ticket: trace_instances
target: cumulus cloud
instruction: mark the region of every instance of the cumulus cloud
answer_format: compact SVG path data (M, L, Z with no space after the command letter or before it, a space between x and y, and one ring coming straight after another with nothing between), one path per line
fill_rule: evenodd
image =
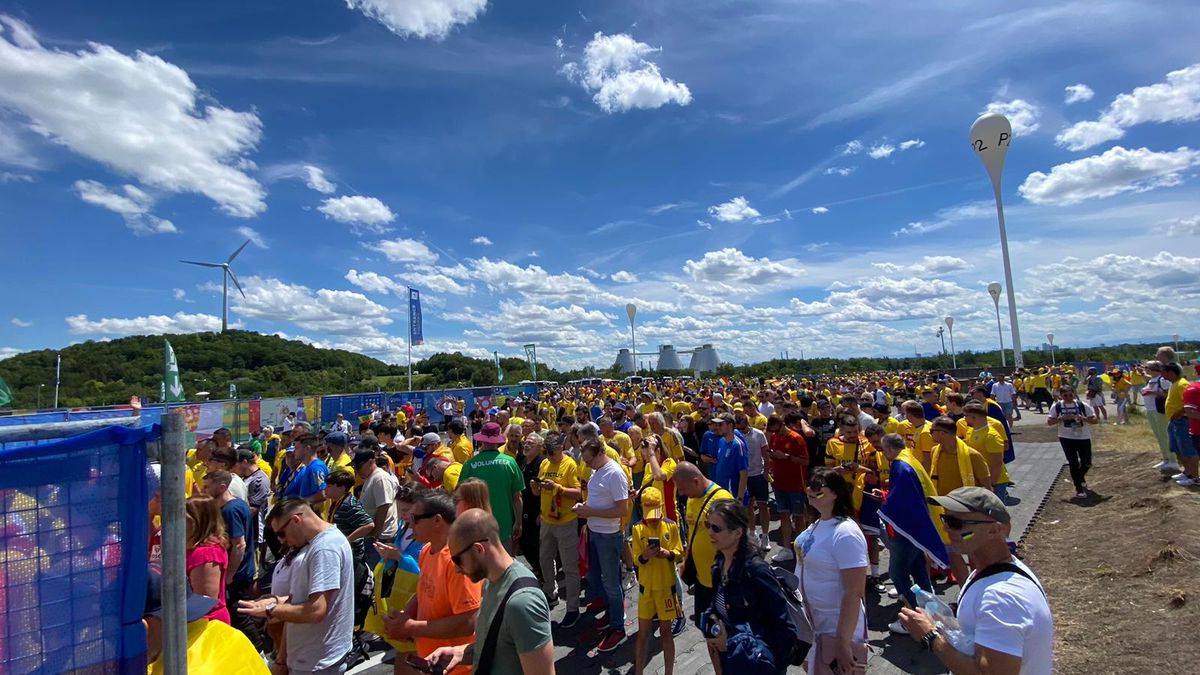
M1129 127L1146 123L1188 122L1200 119L1200 64L1195 64L1186 68L1168 73L1164 82L1135 88L1132 92L1119 94L1095 121L1083 121L1069 127L1056 136L1056 144L1074 151L1084 150L1108 141L1122 138Z
M568 62L561 70L568 78L581 84L585 90L592 94L594 102L606 113L625 112L634 109L655 109L671 103L684 106L691 102L693 96L686 84L663 77L658 66L647 58L660 50L637 41L627 34L606 35L598 31L585 48L582 63Z
M400 37L442 40L457 26L468 24L476 20L486 9L487 0L346 0L347 6L360 11L368 17L378 22Z
M994 101L988 104L983 113L998 113L1007 117L1011 124L1014 136L1028 135L1036 131L1039 127L1039 120L1040 110L1036 105L1021 99L1014 99L1009 101Z
M381 252L390 262L428 264L433 264L438 260L438 255L430 250L428 246L418 240L404 238L378 241L373 247Z
M221 317L204 314L190 314L178 312L173 315L153 315L130 318L105 318L90 320L85 313L64 318L70 333L80 335L99 335L120 336L170 334L219 331L221 327Z
M257 230L248 226L240 226L235 229L236 233L253 243L256 247L264 249L269 248L265 240Z
M414 265L409 270L396 274L397 278L408 282L415 287L426 289L434 292L447 293L454 295L465 295L474 291L474 286L459 280L470 278L470 273L461 264L451 268L436 267L425 265Z
M568 273L552 274L537 265L521 267L506 261L493 261L485 257L474 262L474 270L473 277L487 285L492 290L499 293L516 292L528 297L554 297L564 301L579 302L586 302L599 291L592 282L584 277Z
M1090 199L1110 197L1125 192L1144 192L1155 188L1176 185L1183 181L1183 172L1200 163L1200 152L1183 146L1174 151L1157 152L1144 148L1129 150L1117 145L1104 153L1057 165L1048 173L1032 172L1019 187L1020 194L1034 204L1069 205Z
M252 217L266 210L263 187L247 173L248 155L260 141L262 126L257 114L226 109L201 92L183 69L142 51L130 56L104 44L89 43L88 48L73 52L43 48L29 27L11 16L0 16L0 104L28 118L32 131L79 154L152 187L168 192L201 194L216 202L224 212L237 217Z
M399 296L404 296L406 288L389 277L370 271L362 272L352 269L346 273L344 278L353 285L369 292L384 294L393 294Z
M172 288L172 294L173 298L178 301L187 301L187 294L185 290L181 288Z
M115 192L98 182L91 180L75 181L74 188L84 202L112 211L122 216L127 226L136 234L142 235L157 234L173 234L178 232L177 228L168 220L154 216L151 212L154 201L150 195L133 185L124 185L120 194Z
M709 207L707 212L718 220L724 222L737 222L760 217L760 212L753 208L744 196L738 196L725 203Z
M811 209L811 213L819 215L829 213L829 209L826 207L820 206Z
M636 274L623 270L621 270L611 275L611 281L618 283L635 283L639 280Z
M1086 85L1081 83L1065 86L1065 92L1064 103L1068 105L1089 101L1094 97L1094 93L1092 89Z
M384 233L390 229L385 226L394 221L397 216L378 198L362 196L343 196L324 199L317 210L335 221L351 225L358 232Z
M858 140L852 140L844 145L841 152L842 155L853 155L861 153L864 149L864 144Z
M700 261L686 260L684 266L684 271L695 281L725 284L733 287L770 285L797 279L805 272L797 261L790 259L773 261L768 258L755 258L746 255L736 248L725 248L718 251L708 251Z
M310 165L305 165L302 168L306 185L311 189L322 194L333 194L336 190L336 185L327 179L323 170L318 167Z
M965 271L971 269L972 265L963 259L951 256L923 256L920 260L909 264L899 264L888 262L871 264L884 273L893 275L902 274L911 276L930 277Z
M887 143L879 143L872 146L868 152L868 156L873 159L881 159L889 157L896 151L895 146Z
M1172 237L1191 237L1200 236L1200 215L1187 218L1178 218L1168 223L1167 234Z
M358 292L342 290L320 289L314 291L303 285L287 283L275 278L252 276L244 279L242 285L246 294L244 299L240 294L233 294L234 309L239 316L266 321L292 323L306 330L343 335L372 335L378 333L378 326L392 323L389 310Z
M478 236L472 239L472 243L478 245L485 246L489 246L493 245L492 240L485 236Z

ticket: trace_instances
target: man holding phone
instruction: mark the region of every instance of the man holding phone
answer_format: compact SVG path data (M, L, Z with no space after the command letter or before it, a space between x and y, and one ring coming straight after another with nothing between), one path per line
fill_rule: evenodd
M576 513L572 510L582 494L575 461L564 453L565 438L561 432L551 431L546 436L544 446L549 456L541 461L537 479L530 481L531 490L540 497L540 543L539 554L543 577L543 590L548 600L557 597L565 599L567 611L559 626L566 629L574 626L579 617L579 600L581 578L578 561L579 532ZM564 586L561 595L556 588L555 562L556 555L562 562L561 568L564 575Z

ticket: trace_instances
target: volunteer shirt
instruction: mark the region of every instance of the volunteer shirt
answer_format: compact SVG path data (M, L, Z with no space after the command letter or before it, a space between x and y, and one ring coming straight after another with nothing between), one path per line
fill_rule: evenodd
M497 618L496 614L503 599L514 582L521 578L536 578L532 571L522 563L514 561L501 577L494 582L484 580L480 608L476 621L475 631L477 635L486 636L493 622L497 620L501 621L490 671L493 675L520 675L524 674L519 655L539 649L552 639L549 609L546 597L537 585L515 591L504 606L504 616ZM479 650L483 649L481 640Z
M629 480L616 462L609 459L601 468L594 470L588 481L587 506L594 509L604 510L611 509L617 502L629 499ZM587 519L587 525L589 530L598 534L614 534L621 531L621 518L604 518L592 516Z
M578 518L572 509L578 500L566 497L560 491L542 489L540 497L540 510L543 522L552 525L560 525L574 521ZM543 459L538 470L538 481L551 481L561 487L572 488L579 487L576 462L564 453L562 457L557 463L551 458Z
M481 586L457 570L451 559L449 544L432 553L431 546L427 544L420 552L418 562L420 572L416 595L417 601L417 612L414 618L421 621L430 621L480 609ZM452 638L434 638L414 637L418 656L426 657L439 647L472 644L475 636L471 634ZM448 675L469 675L470 666L461 666L449 671Z
M956 616L965 635L972 638L976 644L1007 654L1021 657L1020 675L1048 675L1052 674L1054 629L1053 618L1046 598L1040 588L1040 579L1037 583L1017 573L1003 572L989 576L975 583L970 583L977 572L973 572L964 585L967 589L960 599ZM1011 562L1037 579L1030 568L1014 557Z
M675 588L676 571L675 562L670 559L647 556L647 563L641 563L640 558L649 546L649 539L658 538L662 550L673 551L676 561L682 554L683 546L677 522L663 519L655 522L645 521L633 526L632 541L632 552L638 569L637 576L639 584L646 590L667 590Z
M865 536L852 518L832 518L817 521L797 537L794 544L797 560L795 572L797 578L802 580L802 596L811 613L814 634L836 634L844 586L841 574L844 570L867 567L869 563ZM864 635L865 608L861 603L854 635Z
M301 604L308 601L313 594L332 590L328 597L329 606L325 618L317 623L285 623L287 646L287 664L290 670L304 672L330 668L339 662L351 648L354 624L354 581L352 551L346 538L336 527L330 526L315 536L307 546L307 551L302 560L292 566L290 577L290 594L292 603Z
M478 453L465 463L459 477L460 483L471 478L480 478L488 485L490 505L494 516L497 520L502 539L507 540L511 538L514 517L513 506L513 498L523 490L523 477L521 471L514 458L493 450Z
M748 476L757 476L762 475L765 471L764 454L767 450L768 444L768 440L763 431L755 427L751 427L744 435L745 442L748 453Z
M720 500L732 500L733 496L730 492L711 482L702 496L688 499L686 510L686 521L690 538L693 532L692 549L688 553L691 557L695 566L698 582L708 588L713 588L711 567L715 560L716 551L709 534L706 523L713 504ZM708 504L700 511L706 500ZM708 499L715 489L716 493L711 495L711 500Z
M1076 399L1074 403L1068 404L1061 401L1055 402L1051 407L1049 413L1049 419L1057 419L1064 415L1079 415L1084 418L1094 417L1095 412L1091 406ZM1085 418L1068 422L1066 421L1060 422L1057 426L1059 438L1076 439L1091 439L1091 429Z

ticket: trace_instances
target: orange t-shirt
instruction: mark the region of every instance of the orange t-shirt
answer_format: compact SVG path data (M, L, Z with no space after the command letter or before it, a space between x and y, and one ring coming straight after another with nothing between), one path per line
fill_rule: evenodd
M419 556L420 574L416 593L417 601L417 620L427 621L480 609L481 601L481 583L475 583L458 571L452 561L449 546L443 546L437 553L430 553L430 546L426 544ZM414 638L418 656L426 657L439 647L469 644L474 643L474 634L455 638ZM461 666L450 671L447 675L469 675L471 667Z

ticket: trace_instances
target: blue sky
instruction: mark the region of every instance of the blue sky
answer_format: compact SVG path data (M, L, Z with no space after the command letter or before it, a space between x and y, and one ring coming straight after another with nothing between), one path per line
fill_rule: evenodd
M222 260L248 237L255 241L233 264L248 297L233 296L230 321L239 327L357 351L402 364L406 349L405 285L424 291L426 343L413 353L521 354L520 344L537 342L541 359L561 367L611 364L617 348L629 345L624 303L637 302L639 346L715 344L724 360L743 363L776 356L932 353L941 317L954 315L956 347L982 349L996 346L995 313L985 285L1002 277L991 188L966 139L970 123L989 107L1009 115L1015 131L1003 188L1024 343L1084 344L1197 332L1200 303L1200 81L1199 16L1187 2L919 2L502 2L494 0L262 0L248 3L2 2L0 8L0 227L10 291L0 295L0 355L132 334L210 330L220 324L220 276L177 259Z

